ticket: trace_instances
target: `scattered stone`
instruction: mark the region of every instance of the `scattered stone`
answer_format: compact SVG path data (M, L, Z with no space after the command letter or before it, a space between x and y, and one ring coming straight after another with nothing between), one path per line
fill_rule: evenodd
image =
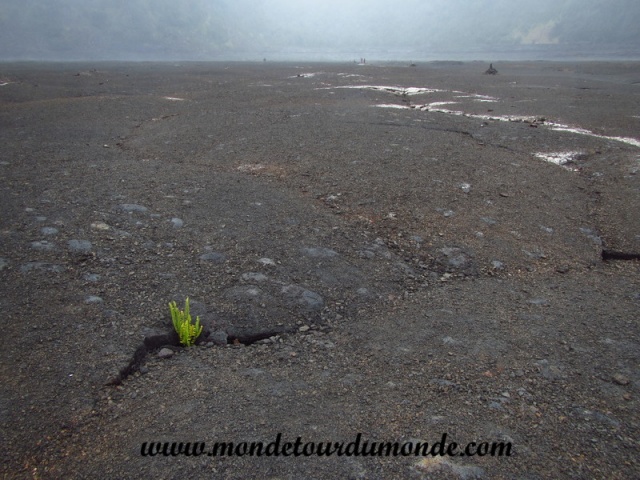
M110 229L111 227L107 224L104 222L94 222L96 223L91 223L91 227L92 229L105 231Z
M338 255L338 253L332 249L321 247L312 247L308 248L303 248L302 251L303 255L310 256L308 257L328 258L334 257Z
M102 303L103 301L103 299L101 297L97 296L89 296L85 298L85 303L89 304Z
M317 311L322 310L324 303L323 298L318 294L314 292L292 284L282 288L282 293L284 293L286 297L310 311Z
M497 260L493 260L491 263L493 269L498 270L504 270L505 268L505 264L502 262Z
M602 245L602 238L591 228L586 227L582 227L581 226L580 231L588 237L594 244L598 245Z
M537 260L546 258L546 254L543 251L539 250L533 251L529 251L524 249L521 251L530 258Z
M158 353L158 357L163 359L167 359L172 357L174 355L174 351L170 349L165 347L166 348L162 348Z
M142 245L142 247L148 250L153 250L157 247L160 247L160 245L151 240L147 240L149 241L145 241Z
M298 332L305 332L309 330L311 328L307 325L303 325L301 326L300 326L298 330L300 331Z
M90 282L95 282L99 281L100 277L100 275L96 274L87 273L83 275L83 279Z
M276 262L269 258L263 257L258 260L258 263L261 263L262 265L269 266L276 266Z
M494 219L489 217L481 217L480 219L485 223L489 225L495 225L497 222L498 221Z
M469 193L471 189L471 185L468 183L462 183L460 186L460 187L464 193Z
M141 205L135 204L122 204L118 206L118 209L130 213L136 212L139 213L144 213L148 211L147 207L145 207Z
M446 457L442 456L427 456L416 463L416 468L421 471L431 474L441 474L446 476L446 478L457 478L461 480L481 479L485 477L485 470L479 467L459 465L450 460Z
M47 217L43 216L37 216L36 215L35 220L39 222L43 222L47 220Z
M8 260L4 258L0 257L0 271L4 270L9 264Z
M557 267L556 271L559 273L566 273L570 271L570 266L568 265L562 265L558 267Z
M547 379L553 381L562 379L566 378L566 374L558 367L550 364L548 360L544 359L534 363L538 368L542 376Z
M76 253L87 253L91 251L92 245L90 241L86 240L77 240L73 239L68 241L68 247L71 252Z
M222 331L215 331L210 335L209 339L216 345L222 346L228 344L228 336L226 332Z
M226 260L226 256L224 254L217 252L207 252L209 253L202 254L199 258L203 261L207 261L215 263L222 263Z
M59 233L59 230L53 227L44 227L41 229L41 233L44 235L55 235Z
M179 218L172 218L171 221L173 227L176 228L182 228L184 224L183 220Z
M261 273L252 272L248 272L243 274L242 274L241 278L246 281L257 282L263 282L269 279L268 278L267 276Z
M544 306L549 305L549 301L547 299L541 298L535 298L534 299L530 299L527 303L534 305Z
M467 253L458 247L444 247L436 251L438 254L437 262L449 269L465 271L473 270L473 264L471 255Z
M52 273L62 273L67 269L61 265L43 262L30 262L25 264L20 267L20 271L24 274L33 270L40 270Z
M166 345L179 345L179 338L177 334L173 329L169 331L149 328L145 328L143 331L144 337L144 345L149 350L153 350Z
M225 291L225 296L233 300L241 301L250 300L256 301L258 299L263 296L263 291L255 285L245 285L243 286L238 286L230 288Z
M613 375L613 380L616 384L621 385L628 385L630 382L629 378L624 375L620 373L617 373Z
M42 241L37 241L31 242L31 247L37 250L50 251L54 249L55 248L55 244L51 242L44 240Z

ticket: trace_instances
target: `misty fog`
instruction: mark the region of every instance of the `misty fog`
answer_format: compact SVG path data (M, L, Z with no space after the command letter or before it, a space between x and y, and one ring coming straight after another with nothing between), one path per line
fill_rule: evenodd
M447 58L474 59L489 53L495 58L527 56L531 58L598 56L637 58L640 45L640 2L635 0L407 0L400 2L377 0L4 0L0 5L0 59L69 60L155 60L170 59L201 60L232 59L236 60L287 59L350 60L362 57L404 60Z

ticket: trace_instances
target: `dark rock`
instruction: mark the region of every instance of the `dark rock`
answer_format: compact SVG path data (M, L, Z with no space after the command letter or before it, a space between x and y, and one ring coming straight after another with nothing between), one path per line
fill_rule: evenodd
M143 213L147 212L148 208L141 205L135 204L122 204L118 206L118 209L123 211L126 212L132 213L133 212Z
M52 273L62 273L67 269L61 265L43 262L30 262L25 264L20 267L20 272L25 273L35 270L40 270Z
M201 261L206 261L216 263L223 263L226 259L225 255L221 253L217 252L209 252L204 254L203 254L199 257Z
M73 239L68 241L68 247L71 252L76 253L87 253L91 251L92 245L90 241L86 240L77 240Z
M318 311L322 309L324 305L324 300L320 295L312 291L303 288L297 285L289 285L282 288L282 293L292 302L303 307L305 310L312 311Z
M57 229L53 227L44 227L41 229L41 233L44 235L55 235L59 233L58 229Z
M228 341L228 336L226 332L222 331L215 331L210 335L209 339L216 345L223 346L223 345L227 345Z
M178 334L174 330L168 331L151 329L147 329L145 332L144 344L148 350L154 350L163 346L168 345L179 346L179 341Z
M37 241L31 242L31 247L37 250L41 250L48 251L52 250L55 248L55 244L51 242L44 240L42 241Z
M320 258L329 258L337 256L338 254L337 252L331 249L322 247L310 247L308 248L304 248L300 251L302 251L303 255L311 257Z
M165 359L170 358L174 355L174 351L168 348L162 348L158 353L158 357L161 358Z

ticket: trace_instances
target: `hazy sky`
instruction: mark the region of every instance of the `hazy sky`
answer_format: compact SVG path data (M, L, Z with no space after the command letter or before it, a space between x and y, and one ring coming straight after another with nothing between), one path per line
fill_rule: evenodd
M640 44L640 0L405 0L401 2L389 0L0 0L0 59L32 58L37 59L133 59L246 57L284 55L296 52L331 52L336 56L363 53L391 53L415 58L434 52L472 51L497 51L530 47L599 49L637 51Z

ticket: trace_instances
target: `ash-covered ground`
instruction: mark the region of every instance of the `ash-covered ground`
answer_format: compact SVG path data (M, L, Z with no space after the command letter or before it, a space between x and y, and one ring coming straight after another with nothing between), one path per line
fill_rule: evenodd
M460 478L635 478L639 476L640 302L640 63L493 63L498 75L483 75L488 64L443 62L408 65L305 64L265 63L0 64L0 303L2 310L0 421L3 478ZM359 434L367 442L450 441L511 443L511 456L297 456L141 456L142 442L273 442L281 432L283 442L353 442ZM144 340L171 331L168 301L188 298L207 330L198 347L184 348Z

